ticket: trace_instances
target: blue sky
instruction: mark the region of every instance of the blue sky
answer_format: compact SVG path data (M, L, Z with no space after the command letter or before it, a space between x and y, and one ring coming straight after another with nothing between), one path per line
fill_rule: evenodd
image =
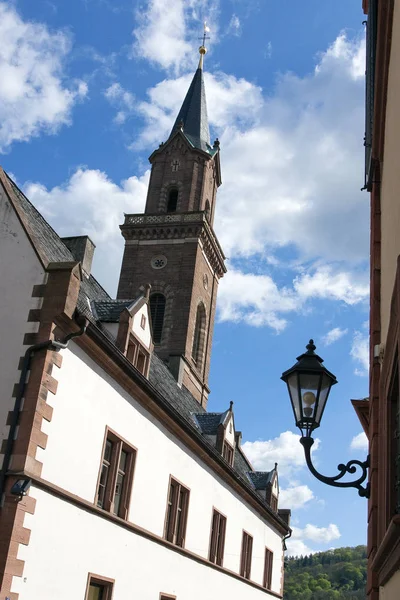
M312 336L328 368L335 373L340 383L332 391L313 456L323 474L336 474L337 463L366 456L366 445L349 399L367 396L369 196L363 191L364 47L361 0L283 0L279 2L251 0L146 0L139 2L124 0L20 0L8 3L0 0L0 79L0 162L62 236L88 233L97 245L94 273L111 294L115 293L123 245L118 228L124 213L143 211L149 172L147 157L168 135L197 63L202 23L207 19L211 37L205 62L208 109L212 138L220 138L223 184L219 192L215 228L227 256L228 273L221 282L212 358L210 410L225 410L233 399L237 429L242 429L246 452L257 469L269 469L279 462L282 504L293 508L294 533L289 551L299 553L362 543L366 541L366 502L352 490L337 490L317 482L305 469L286 390L280 378Z

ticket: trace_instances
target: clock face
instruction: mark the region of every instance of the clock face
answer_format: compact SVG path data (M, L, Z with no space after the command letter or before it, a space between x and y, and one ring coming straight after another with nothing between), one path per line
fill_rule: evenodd
M153 269L161 269L165 267L167 263L167 258L163 255L158 255L151 258L151 265Z

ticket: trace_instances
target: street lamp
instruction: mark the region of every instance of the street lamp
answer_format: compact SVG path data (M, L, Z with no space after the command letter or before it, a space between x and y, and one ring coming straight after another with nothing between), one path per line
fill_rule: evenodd
M363 483L368 476L369 456L365 462L354 460L349 461L346 465L342 464L338 465L339 474L333 477L324 476L317 471L312 463L311 456L311 449L314 442L312 435L313 431L320 426L321 420L329 395L332 386L337 383L336 377L322 365L323 359L315 353L316 347L312 339L306 347L307 352L299 356L295 365L282 374L281 379L287 384L290 398L295 418L296 425L301 431L300 441L304 448L306 462L309 469L316 478L323 482L336 487L356 487L360 496L369 498L369 483L364 488ZM362 474L354 481L340 481L347 473L354 474L359 467Z

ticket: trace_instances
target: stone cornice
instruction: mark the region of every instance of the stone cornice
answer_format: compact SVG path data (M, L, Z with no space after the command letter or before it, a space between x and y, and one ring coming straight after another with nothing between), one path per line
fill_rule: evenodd
M207 258L218 277L222 277L227 270L224 263L225 256L213 230L208 221L205 211L198 212L151 214L126 214L124 224L120 226L123 237L128 241L174 239L197 238L202 242L203 249Z

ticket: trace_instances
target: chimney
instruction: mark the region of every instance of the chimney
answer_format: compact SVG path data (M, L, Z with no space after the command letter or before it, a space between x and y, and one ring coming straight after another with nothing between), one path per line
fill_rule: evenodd
M86 277L90 276L92 263L95 247L95 245L88 236L75 236L73 237L67 237L61 238L63 242L71 252L75 260L81 262L83 272Z

